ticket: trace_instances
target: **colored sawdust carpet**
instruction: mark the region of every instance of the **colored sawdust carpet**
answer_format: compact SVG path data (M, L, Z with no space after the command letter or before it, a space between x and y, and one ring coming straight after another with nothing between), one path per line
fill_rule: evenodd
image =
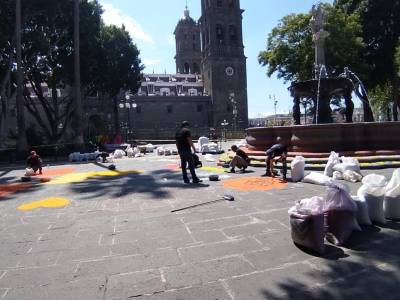
M23 204L18 207L17 209L23 211L27 211L39 208L55 208L64 207L71 203L68 199L60 198L49 198L41 200Z
M130 171L106 171L92 172L78 173L66 174L54 179L51 181L45 184L52 185L74 183L82 182L91 178L100 177L114 177L133 174L139 174L142 172L138 171L132 170Z
M55 169L44 168L42 172L44 173L41 175L39 175L39 177L50 176L56 176L68 174L76 172L74 168L53 168Z
M224 188L226 188L244 191L253 191L258 190L263 191L279 189L283 189L287 187L287 182L277 178L265 177L244 177L246 178L229 179L224 181L223 184Z
M165 165L165 168L168 170L176 172L181 170L179 165L177 164L169 164Z
M225 171L225 169L223 168L213 167L207 166L203 166L205 167L201 167L200 170L201 170L217 173L224 173Z
M4 184L0 185L0 197L5 197L20 191L26 190L32 187L32 184L28 183L14 183L10 184Z

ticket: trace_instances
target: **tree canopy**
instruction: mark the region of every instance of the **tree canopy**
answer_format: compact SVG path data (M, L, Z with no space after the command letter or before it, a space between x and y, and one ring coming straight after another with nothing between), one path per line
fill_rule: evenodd
M72 88L74 81L74 30L73 26L74 12L74 2L70 0L31 0L23 1L22 32L23 63L25 71L24 83L25 87L24 96L26 109L36 121L47 142L57 142L67 129L73 115L73 108L72 103L73 97ZM136 93L140 83L140 74L143 68L140 61L138 49L125 29L112 26L106 26L101 19L102 9L97 0L81 0L79 13L80 24L81 85L84 96L100 93L114 97L123 89ZM15 47L14 36L14 1L6 0L0 2L0 91L3 96L6 85L14 81L12 71L10 66L14 60L13 55ZM1 98L3 104L11 99L11 94ZM60 95L59 90L65 91ZM48 87L50 93L46 93ZM114 102L110 102L111 108Z

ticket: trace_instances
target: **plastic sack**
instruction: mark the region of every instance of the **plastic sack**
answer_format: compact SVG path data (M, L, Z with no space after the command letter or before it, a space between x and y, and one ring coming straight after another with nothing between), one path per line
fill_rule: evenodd
M352 196L352 198L357 205L358 208L356 216L358 224L361 225L372 225L372 222L369 216L368 207L366 200L357 196Z
M154 152L155 147L151 144L147 144L146 147L146 152L149 153L150 153Z
M304 215L314 214L320 214L324 213L324 207L325 199L322 197L314 196L316 197L308 198L296 201L296 203L295 207L297 212Z
M337 183L333 183L328 186L327 193L325 197L325 204L324 211L343 210L347 211L356 212L357 210L357 204L354 202L349 193L349 187L343 184Z
M340 210L327 211L327 230L326 239L330 242L336 245L340 246L344 244L352 234L353 230L362 231L358 224L355 218L355 212L352 211Z
M362 181L363 185L367 187L367 190L368 194L376 196L382 196L385 194L386 190L387 180L384 176L375 174L370 174L366 176L362 179Z
M370 219L374 222L385 224L386 223L385 216L383 209L384 196L383 194L379 196L369 193L368 186L364 185L360 187L357 193L357 196L361 198L365 199L368 207L368 211Z
M361 173L359 164L351 163L338 163L340 164L336 164L333 168L334 171L338 171L342 173L343 174L347 171L353 171L359 174Z
M338 171L334 171L333 174L333 179L336 180L343 180L343 175L342 173Z
M348 157L342 156L341 159L342 163L349 165L356 165L357 170L353 170L355 171L359 173L360 173L360 164L358 160L358 159L352 157Z
M165 149L163 147L159 147L158 149L157 147L157 155L161 156L165 154Z
M299 214L294 206L294 208L288 212L290 215L291 235L293 242L308 249L312 250L320 254L323 254L325 250L324 239L325 234L324 221L324 214L312 215L307 215Z
M388 184L387 183L386 190L384 200L384 214L386 218L393 219L400 219L400 169L396 169L393 173L392 177Z
M361 174L352 170L346 170L343 174L343 179L347 181L355 183L361 181L362 179L362 175L359 175Z
M125 156L125 152L122 150L118 149L114 151L113 157L116 159L121 159Z
M25 171L25 176L33 176L35 173L35 171L31 168L26 168Z
M127 152L127 156L130 158L134 157L134 150L130 147L125 151Z
M329 156L328 161L325 168L324 173L325 176L332 177L333 175L333 168L336 164L340 163L339 155L336 152L332 151Z
M327 185L332 182L332 178L316 172L311 172L311 173L304 177L303 182L308 183L320 185Z
M304 157L300 156L296 156L291 163L291 177L293 182L297 182L301 181L304 177L305 160Z

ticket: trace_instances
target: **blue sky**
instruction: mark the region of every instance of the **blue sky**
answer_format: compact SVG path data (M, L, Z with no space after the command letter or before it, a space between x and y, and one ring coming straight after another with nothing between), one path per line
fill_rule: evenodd
M178 21L183 15L186 0L99 0L105 11L103 18L107 24L121 25L123 23L131 35L141 52L140 56L146 67L145 72L150 73L154 72L159 73L175 73L175 45L173 32ZM267 78L266 73L266 68L259 65L257 59L258 53L266 48L266 39L272 28L276 26L281 18L287 14L305 12L309 11L316 0L241 0L241 6L244 10L243 26L245 53L247 57L248 91L249 117L255 117L262 115L273 114L274 110L273 100L269 100L269 95L274 95L278 101L277 112L288 112L292 105L291 98L283 81L275 78ZM200 0L187 0L191 16L197 21L201 13Z

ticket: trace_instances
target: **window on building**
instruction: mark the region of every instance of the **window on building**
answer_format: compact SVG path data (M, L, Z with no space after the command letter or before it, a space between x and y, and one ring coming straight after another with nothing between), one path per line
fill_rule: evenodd
M228 3L229 7L232 8L234 7L234 0L229 0Z
M199 64L195 63L194 62L193 67L194 74L200 74L200 70L198 65Z
M137 105L136 108L136 113L139 114L140 114L142 110L140 105Z
M229 28L229 32L230 40L232 41L236 41L237 39L237 31L235 26L234 25L230 25Z
M231 104L228 104L227 107L227 112L232 112L232 108Z
M218 7L222 7L222 0L217 0L217 5Z
M202 112L203 110L203 105L202 104L198 104L197 107L197 112Z
M190 70L190 67L188 63L185 63L184 66L184 74L189 74Z
M173 112L173 106L171 105L167 105L167 113L169 113L169 114Z
M197 40L196 39L196 35L194 33L192 36L193 41Z
M223 29L222 25L221 24L217 24L216 27L216 32L217 40L221 42L222 42L224 38Z
M193 50L196 50L196 43L193 43Z

